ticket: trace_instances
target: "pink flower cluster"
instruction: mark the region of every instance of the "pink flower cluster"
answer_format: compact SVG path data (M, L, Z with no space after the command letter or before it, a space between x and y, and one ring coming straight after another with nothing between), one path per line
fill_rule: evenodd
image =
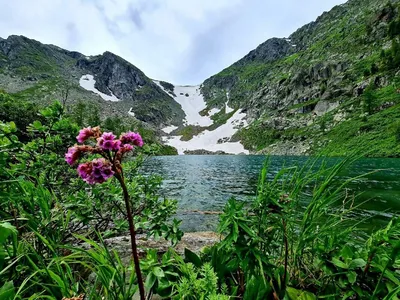
M89 184L104 183L108 179L114 175L114 170L113 172L111 163L103 158L95 159L93 161L85 163L79 165L77 170L79 175L83 180Z
M81 129L77 137L76 137L78 142L81 143L83 143L90 138L95 136L99 131L99 128L97 127L94 128L88 127L86 128Z
M132 132L129 132L122 134L120 137L121 142L125 144L130 144L140 147L144 146L143 145L143 141L141 136L140 135L140 134Z
M139 147L143 147L143 140L139 133L129 132L122 134L118 140L112 132L101 132L99 127L87 127L80 130L77 140L80 144L90 139L97 139L96 147L85 145L70 147L65 155L65 159L68 164L72 166L79 160L83 153L88 152L94 154L99 154L103 156L103 158L95 159L93 161L80 164L77 169L80 177L89 184L102 183L114 175L114 174L118 169L117 165L119 165L124 154L133 150L134 146Z
M102 150L111 151L116 151L120 150L121 144L122 144L120 140L115 140L116 136L111 133L107 132L104 132L101 137L97 139L97 144Z
M74 165L79 158L80 156L80 152L78 148L79 147L73 146L75 147L70 147L65 155L65 159L68 164L70 165Z

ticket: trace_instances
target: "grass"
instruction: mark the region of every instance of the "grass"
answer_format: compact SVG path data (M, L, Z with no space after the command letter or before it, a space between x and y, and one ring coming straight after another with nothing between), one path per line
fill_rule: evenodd
M181 141L188 141L192 139L193 137L193 136L197 135L206 129L205 127L190 125L188 126L187 126L178 131L177 135L181 135Z
M321 100L318 98L314 98L316 99L311 99L305 102L300 103L293 105L288 108L288 110L298 109L304 107L318 103Z
M352 151L359 151L365 153L369 156L384 157L400 157L400 144L396 137L396 131L399 124L393 121L400 120L400 105L396 105L392 107L367 117L365 121L361 118L356 118L345 121L336 126L323 137L325 141L329 141L326 146L322 147L321 152L334 156L342 156L347 154Z

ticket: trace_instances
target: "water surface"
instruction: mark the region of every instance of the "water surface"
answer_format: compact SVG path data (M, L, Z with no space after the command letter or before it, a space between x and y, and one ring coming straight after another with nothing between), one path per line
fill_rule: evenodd
M143 171L147 174L160 174L164 179L161 194L169 198L178 200L178 209L177 218L183 220L182 227L183 231L196 231L215 230L218 220L218 215L200 214L199 211L221 211L230 196L243 201L250 201L255 194L259 174L266 156L175 156L153 157L144 164ZM368 223L370 227L380 226L393 215L400 213L400 159L362 159L357 161L348 169L341 173L341 180L367 173L376 170L382 170L356 181L349 186L350 192L357 193L362 192L356 204L368 201L360 207L359 213L364 217L372 216ZM275 174L284 166L303 165L309 158L303 157L291 157L275 156L270 158L269 176ZM332 163L338 159L329 159Z

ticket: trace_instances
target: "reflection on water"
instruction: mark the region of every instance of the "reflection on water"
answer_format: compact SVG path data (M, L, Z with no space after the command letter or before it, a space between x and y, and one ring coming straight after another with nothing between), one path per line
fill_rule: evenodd
M255 194L259 173L265 160L265 156L167 156L165 157L154 157L148 160L142 169L145 174L160 174L164 179L161 193L169 198L178 200L178 218L183 220L182 229L186 231L195 231L214 230L218 220L218 215L204 215L190 211L221 211L225 203L231 197L248 202ZM372 215L371 225L378 224L384 219L400 212L400 159L363 159L356 162L340 176L344 179L381 169L382 171L371 174L364 178L358 180L350 185L351 189L357 192L363 192L359 199L359 203L370 200L362 206L362 212L364 216ZM271 157L270 176L276 174L282 166L300 165L307 161L307 157ZM331 159L332 163L337 159Z

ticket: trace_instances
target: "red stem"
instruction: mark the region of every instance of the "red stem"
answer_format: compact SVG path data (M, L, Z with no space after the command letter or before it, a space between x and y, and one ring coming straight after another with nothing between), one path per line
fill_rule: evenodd
M145 291L144 287L143 280L140 268L136 240L136 235L131 208L130 205L130 201L128 192L123 176L120 172L116 171L115 176L120 183L123 190L123 192L127 214L131 240L132 255L134 260L135 270L137 276L140 295L140 300L146 300L145 295Z

